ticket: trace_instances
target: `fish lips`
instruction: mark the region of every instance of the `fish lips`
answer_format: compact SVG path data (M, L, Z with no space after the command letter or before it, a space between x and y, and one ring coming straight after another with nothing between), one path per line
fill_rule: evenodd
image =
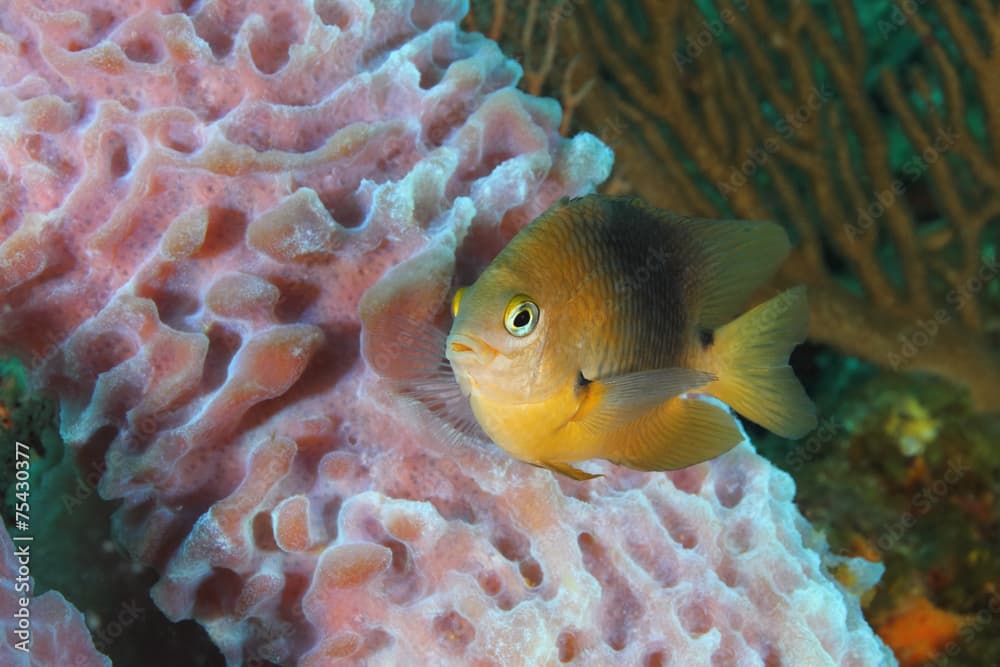
M498 353L493 347L476 337L460 334L452 334L447 337L445 348L445 355L451 366L456 380L463 394L468 397L478 388L478 383L475 378L474 371L488 367L496 357Z
M488 367L498 355L498 351L483 340L473 336L457 333L452 333L447 338L445 348L445 354L454 369L476 367Z

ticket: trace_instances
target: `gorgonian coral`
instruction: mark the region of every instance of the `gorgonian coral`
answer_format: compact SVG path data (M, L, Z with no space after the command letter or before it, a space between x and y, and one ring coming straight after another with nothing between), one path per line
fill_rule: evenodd
M362 294L372 309L442 309L455 275L473 274L506 240L560 196L586 193L610 171L611 152L590 135L561 139L558 105L513 90L520 68L483 37L459 31L462 2L330 0L313 3L142 3L126 8L100 1L41 7L20 0L0 16L2 26L0 272L0 350L31 362L35 384L60 399L63 436L82 467L99 463L101 496L120 501L113 532L133 556L162 573L152 595L169 618L200 620L231 664L405 663L534 665L564 660L699 664L869 664L891 660L862 619L856 598L830 577L827 549L793 508L791 481L743 445L718 461L669 475L615 471L589 486L571 483L511 460L494 447L445 445L427 427L424 413L396 399L360 356ZM372 356L399 348L389 336L365 341Z

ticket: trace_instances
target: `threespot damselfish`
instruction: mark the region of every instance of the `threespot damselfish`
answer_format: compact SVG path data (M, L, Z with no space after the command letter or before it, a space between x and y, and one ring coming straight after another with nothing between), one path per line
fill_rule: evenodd
M593 195L560 201L516 235L472 285L456 292L452 307L454 321L443 347L452 372L482 432L515 458L582 480L593 476L569 464L597 457L639 470L665 470L685 467L723 454L743 439L733 416L722 407L697 395L714 396L743 416L786 438L799 438L816 426L815 409L787 362L791 349L805 338L807 319L806 289L795 287L741 314L753 292L769 280L791 248L786 232L777 223L696 219L661 210L634 198Z

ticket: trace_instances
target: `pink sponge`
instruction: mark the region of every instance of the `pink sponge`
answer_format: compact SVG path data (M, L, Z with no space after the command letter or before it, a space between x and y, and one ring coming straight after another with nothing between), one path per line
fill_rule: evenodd
M86 667L110 667L111 661L96 650L81 613L58 592L52 590L32 598L33 584L31 575L33 543L29 540L14 542L0 521L0 649L0 664L12 667L55 667L59 666ZM21 603L30 600L27 605Z
M231 664L374 664L537 665L544 664L749 665L890 664L892 658L863 621L856 597L829 577L827 548L793 508L793 484L745 445L714 462L673 474L642 474L595 464L607 477L588 484L573 483L512 460L493 446L442 444L423 411L400 400L369 366L390 370L407 352L400 340L365 326L387 313L406 311L429 317L443 310L452 281L467 282L521 227L562 196L584 194L609 174L612 153L592 136L558 137L559 105L514 90L521 69L485 38L458 30L465 3L424 0L248 2L51 2L44 9L18 0L0 15L0 300L0 350L32 361L36 384L60 398L63 436L83 465L104 461L101 495L122 501L113 529L134 557L160 570L153 597L168 617L200 620Z

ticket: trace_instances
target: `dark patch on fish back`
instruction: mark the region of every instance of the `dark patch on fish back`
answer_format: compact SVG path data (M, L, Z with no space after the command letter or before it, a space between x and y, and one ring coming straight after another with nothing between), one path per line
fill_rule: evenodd
M682 225L672 224L669 217L633 200L615 198L602 201L605 214L594 228L594 239L607 266L612 297L620 304L616 320L622 335L623 349L619 351L620 373L672 366L682 357L691 320L687 296L692 280L692 266L696 251L689 232Z

